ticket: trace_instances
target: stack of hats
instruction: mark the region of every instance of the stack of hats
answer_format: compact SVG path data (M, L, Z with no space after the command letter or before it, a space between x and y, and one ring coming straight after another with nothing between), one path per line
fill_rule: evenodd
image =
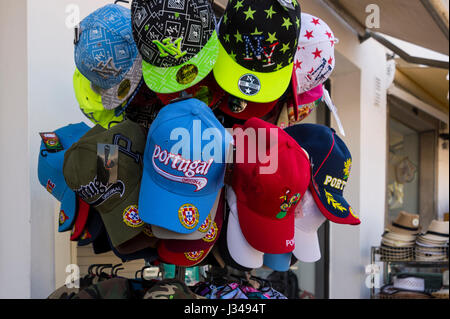
M419 232L419 215L411 214L404 211L401 211L397 217L387 229L382 236L381 245L381 254L383 260L412 260L414 257L414 248L417 235Z
M245 122L242 128L247 129L252 128L260 134L266 133L266 141L278 130L278 148L270 148L269 143L263 148L251 143L247 146L253 153L278 154L278 163L273 172L267 171L270 167L249 161L247 149L239 149L241 137L235 137L237 150L231 184L226 188L229 213L226 228L227 238L219 241L220 253L242 270L254 269L264 266L277 271L287 271L295 260L306 262L316 262L322 257L318 239L317 230L327 220L340 224L359 225L360 219L342 195L350 174L351 166L351 155L344 142L335 134L334 130L321 125L303 124L292 126L283 131L261 120L253 118Z
M416 244L415 249L415 254L416 260L425 261L439 261L448 260L449 231L449 222L445 221L433 220L430 225L426 232L417 236Z
M380 291L379 297L383 299L430 299L432 298L431 294L427 291L426 287L426 283L425 279L417 276L409 275L400 275L394 277L391 283L382 287Z
M71 232L71 240L82 246L92 244L94 253L99 254L112 250L122 261L140 259L186 267L215 262L247 270L265 266L278 271L286 271L297 260L315 263L321 256L317 230L326 221L357 226L361 221L343 195L351 171L352 161L350 151L334 130L321 125L297 124L312 111L312 105L324 96L323 84L334 69L334 47L337 39L323 20L301 12L298 1L260 0L244 0L229 2L219 23L209 0L133 0L129 9L117 4L106 5L88 15L75 30L73 86L80 109L95 126L89 128L84 122L43 133L38 173L41 184L61 202L60 232ZM267 118L282 108L293 110L294 119L285 131ZM235 128L232 135L224 128L226 120Z

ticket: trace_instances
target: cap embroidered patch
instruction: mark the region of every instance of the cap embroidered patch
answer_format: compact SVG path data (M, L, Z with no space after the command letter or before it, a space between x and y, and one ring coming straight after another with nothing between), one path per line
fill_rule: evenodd
M55 186L55 184L51 182L50 178L47 182L47 184L46 188L49 193L52 194L53 190Z
M92 237L92 236L87 229L85 229L80 237L80 240L85 240Z
M65 214L64 210L60 210L59 217L59 224L62 225L70 218Z
M142 226L144 223L140 217L139 216L138 210L136 206L134 205L130 205L124 210L123 215L123 219L124 223L131 227L136 228Z
M198 231L199 231L203 233L209 232L208 231L211 220L211 215L208 215L208 216L203 224L199 227Z
M280 207L280 211L277 215L276 218L280 219L284 218L291 207L296 205L300 200L301 199L301 195L299 192L288 199L289 193L290 195L290 190L287 190L285 195L284 195L279 198L283 200L283 202Z
M197 208L193 205L189 204L185 204L179 208L178 214L179 218L180 221L183 226L188 229L192 229L196 227L199 222L199 213Z
M200 251L190 252L184 253L185 256L188 260L193 261L197 261L201 259L205 252L202 250Z
M203 239L202 237L203 241L210 243L208 242L212 242L216 239L218 232L218 227L216 223L217 222L213 222L213 223L210 229L204 238Z
M338 202L334 199L333 195L325 190L324 189L327 200L328 205L330 205L334 208L337 209L342 212L346 211L347 209L341 205L342 204Z
M344 164L344 179L347 180L348 180L350 173L352 164L352 160L350 158L346 160Z

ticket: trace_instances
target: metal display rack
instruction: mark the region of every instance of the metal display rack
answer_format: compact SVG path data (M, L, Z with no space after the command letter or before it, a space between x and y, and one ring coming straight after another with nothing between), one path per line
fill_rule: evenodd
M383 281L382 285L390 283L388 282L392 274L398 273L405 269L410 268L423 269L430 273L430 270L435 270L434 272L449 268L448 247L446 247L445 251L445 255L448 257L444 260L434 261L428 261L420 260L416 259L414 252L414 248L408 248L412 250L412 256L406 254L404 259L395 259L394 256L388 255L387 256L385 252L382 247L371 247L371 264L374 265L378 262L379 263L383 263ZM376 295L377 288L375 286L374 277L372 277L372 282L370 296L372 300Z

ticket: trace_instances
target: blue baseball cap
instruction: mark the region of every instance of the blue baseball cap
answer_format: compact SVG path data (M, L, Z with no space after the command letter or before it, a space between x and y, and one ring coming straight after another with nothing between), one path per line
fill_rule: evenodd
M312 181L310 187L311 192L318 207L324 216L331 221L335 223L342 224L359 225L361 221L355 213L349 203L345 199L343 195L343 191L348 181L351 169L352 162L352 158L349 150L341 138L336 134L335 130L326 126L315 124L298 124L285 129L309 155L312 167Z
M264 254L263 261L264 265L270 268L275 271L278 271L283 272L288 271L291 265L292 253L286 253L284 254Z
M192 233L200 227L209 215L219 193L224 184L224 178L226 167L226 160L231 152L232 137L216 118L214 114L206 104L196 99L187 99L165 106L160 112L150 128L144 156L144 167L139 200L139 209L142 220L149 224L161 227L180 234L187 234Z
M101 95L104 108L108 110L115 109L131 97L142 79L142 59L134 41L131 23L131 11L123 6L115 4L110 4L98 9L82 20L76 34L74 56L77 69L89 80L94 91Z
M61 202L61 206L59 216L59 225L58 232L64 232L70 230L75 220L77 209L77 201L75 193L67 186L63 173L63 165L65 152L86 133L91 129L84 122L76 124L71 124L55 131L64 150L57 152L48 152L43 141L41 144L38 162L38 177L40 184L46 188L48 192L52 194L57 200Z

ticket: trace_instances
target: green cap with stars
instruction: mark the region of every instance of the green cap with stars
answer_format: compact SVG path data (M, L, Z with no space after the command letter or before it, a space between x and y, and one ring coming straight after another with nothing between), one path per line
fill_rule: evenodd
M281 97L288 87L292 76L294 56L296 52L301 23L301 9L296 0L230 0L220 23L219 32L219 57L214 67L214 75L219 85L230 94L248 101L260 103L268 103L276 100Z

